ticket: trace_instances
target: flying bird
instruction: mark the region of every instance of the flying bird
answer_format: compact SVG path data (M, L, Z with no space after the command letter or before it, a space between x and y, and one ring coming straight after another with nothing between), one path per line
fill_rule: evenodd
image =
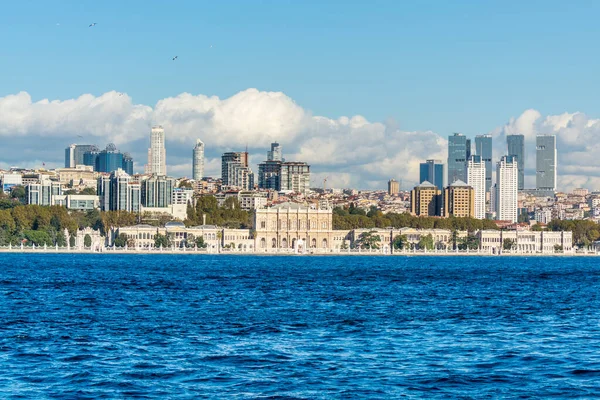
M95 23L91 23L89 26L90 28L95 26L97 23L93 22Z
M172 58L173 61L177 59L179 57L177 56L176 56Z
M81 135L77 135L77 137L82 138L84 137Z

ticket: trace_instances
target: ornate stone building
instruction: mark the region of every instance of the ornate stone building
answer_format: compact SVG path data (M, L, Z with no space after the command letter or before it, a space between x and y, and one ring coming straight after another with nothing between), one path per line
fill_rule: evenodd
M328 207L307 206L294 203L283 203L270 208L257 209L255 213L255 244L257 251L266 251L279 248L289 248L302 250L314 248L323 249L331 249L340 248L346 239L347 231L334 231L332 223L332 210Z

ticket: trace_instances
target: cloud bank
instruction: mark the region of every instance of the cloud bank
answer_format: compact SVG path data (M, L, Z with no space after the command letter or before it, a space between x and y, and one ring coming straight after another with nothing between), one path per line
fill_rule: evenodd
M447 133L402 130L392 121L372 122L359 115L334 119L315 115L282 93L247 89L225 99L186 93L163 99L153 106L134 104L128 95L112 91L98 96L86 94L74 99L33 101L27 92L0 97L0 135L4 144L0 150L0 169L10 166L39 167L44 162L52 168L63 165L65 147L72 143L95 144L102 147L111 142L134 156L136 171L141 171L145 162L151 125L161 124L166 130L168 173L177 176L191 176L191 154L196 138L203 140L206 146L206 174L218 177L220 173L220 154L225 151L241 151L248 147L253 166L264 160L270 143L275 140L283 145L285 159L310 162L314 177L314 186L320 186L326 177L328 187L383 188L391 177L402 181L402 188L410 188L418 179L419 162L431 158L446 160ZM600 167L593 161L600 148L600 121L578 112L544 116L538 111L530 109L505 124L490 131L494 139L494 155L496 159L506 152L506 134L520 133L526 136L526 170L528 187L535 185L535 135L543 133L557 134L559 154L559 188L566 191L575 187L600 188Z

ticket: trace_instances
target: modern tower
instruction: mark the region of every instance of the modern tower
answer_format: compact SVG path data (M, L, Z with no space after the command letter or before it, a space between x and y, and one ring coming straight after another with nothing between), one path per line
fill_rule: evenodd
M449 185L458 180L465 181L467 180L466 169L466 164L471 152L470 140L469 140L463 135L459 133L455 133L448 137L448 177L447 181Z
M398 194L399 192L399 182L394 179L390 179L388 182L388 195L393 196Z
M238 187L244 190L249 190L253 189L254 183L254 175L249 166L248 152L227 152L222 155L222 184L225 186L231 186Z
M445 184L445 173L444 169L445 167L441 160L428 160L424 163L420 163L420 174L419 183L428 182L438 187L439 191L443 191Z
M197 181L201 180L204 176L204 143L199 139L197 139L196 144L193 150L193 179Z
M542 191L547 191L552 192L556 191L557 173L557 160L556 137L555 135L538 135L536 138L536 189Z
M495 193L496 197L495 206L498 220L503 220L517 222L518 216L518 162L515 157L509 156L503 156L497 164L496 188Z
M486 209L487 173L486 163L480 155L473 155L469 160L467 166L467 171L468 177L467 184L473 188L474 194L474 217L478 219L485 219Z
M518 189L523 191L524 187L524 179L525 161L525 156L524 135L520 134L514 134L512 135L507 135L507 141L508 155L515 157L518 163L518 169L519 173L518 182Z
M485 188L485 192L489 192L492 184L492 135L477 135L475 138L475 154L480 157L485 164L485 170L486 174L485 178L486 182Z
M67 148L65 150L65 168L74 168L78 165L84 165L84 155L86 152L93 151L97 147L93 145L82 145L72 144Z
M149 164L147 170L148 173L166 176L166 161L165 138L165 133L162 126L153 126L151 132L151 145L149 149Z
M282 157L282 148L280 144L276 142L272 142L274 143L271 143L271 150L267 152L267 161L284 161Z

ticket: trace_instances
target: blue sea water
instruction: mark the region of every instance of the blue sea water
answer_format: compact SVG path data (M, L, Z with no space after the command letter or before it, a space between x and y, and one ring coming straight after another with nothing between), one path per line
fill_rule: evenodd
M34 255L0 254L0 398L152 398L396 398L404 395L412 398L589 397L600 395L600 268L596 258L425 257L319 257L120 255Z

